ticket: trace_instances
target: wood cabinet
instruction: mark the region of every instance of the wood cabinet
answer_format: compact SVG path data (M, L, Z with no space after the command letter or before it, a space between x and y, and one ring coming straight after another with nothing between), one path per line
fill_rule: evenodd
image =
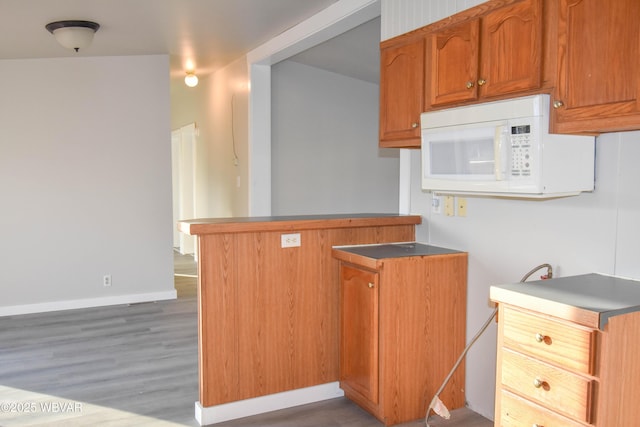
M543 14L542 0L525 0L492 10L479 18L468 20L442 28L435 28L428 36L426 57L428 74L428 82L425 87L426 109L448 105L534 91L541 89L542 79ZM484 8L475 8L478 13L484 12Z
M496 427L533 426L556 427L601 427L635 425L638 421L634 398L640 390L640 358L636 348L640 338L640 312L637 307L640 300L640 287L637 282L592 274L542 282L492 287L491 299L499 303L495 423Z
M339 263L332 258L332 245L365 244L414 240L414 228L421 220L419 216L353 214L286 217L205 219L179 222L181 231L198 237L200 259L198 265L198 304L200 405L207 407L338 381L339 352L338 339L340 284L337 271ZM297 233L300 247L282 247L282 235Z
M553 93L550 129L553 133L589 134L640 129L640 26L636 23L640 12L640 2L636 0L618 0L604 4L599 0L491 0L484 3L385 42L381 43L380 122L380 147L420 147L419 115L424 111L536 93Z
M637 20L640 15L640 3L636 0L620 0L604 3L598 0L559 0L550 3L550 7L555 7L557 39L557 79L552 102L556 108L552 112L552 130L559 133L604 132L640 129L640 27Z
M465 347L467 253L418 244L405 244L339 248L333 250L334 257L340 260L341 299L340 312L340 384L346 396L371 413L388 426L424 417L429 403ZM464 366L460 365L440 397L450 410L464 406Z
M536 408L541 407L545 408L545 414L551 414L558 420L563 420L559 425L574 425L589 424L593 422L593 408L595 404L595 385L597 380L594 376L594 363L596 352L595 330L556 319L549 319L540 314L515 309L507 305L501 305L500 319L502 344L499 350L500 370L499 368L500 399L517 402L521 409L513 410L508 402L500 405L500 425L549 425L548 415L542 420Z
M423 111L424 77L424 38L411 35L396 39L387 43L383 43L381 48L380 107L379 139L381 147L407 147L420 148L420 115Z
M379 402L378 386L379 382L379 310L378 273L347 265L343 265L340 270L341 278L341 313L342 319L340 327L341 336L340 369L340 379L363 398L375 405Z

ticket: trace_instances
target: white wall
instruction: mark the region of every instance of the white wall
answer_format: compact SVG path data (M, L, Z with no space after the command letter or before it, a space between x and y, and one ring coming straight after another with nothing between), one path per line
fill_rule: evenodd
M0 248L0 314L36 311L120 302L174 297L172 248L169 83L168 60L166 56L0 60L0 201L0 219L3 226L3 243ZM112 274L112 287L104 287L102 280L104 274Z
M291 61L284 61L272 67L272 211L274 215L345 213L362 212L398 212L398 181L399 159L397 150L378 149L378 106L379 86Z
M198 129L196 148L196 218L213 217L248 216L248 75L246 58L242 57L225 67L209 75L201 76L198 86L189 89L180 79L171 84L171 116L172 130L187 124L195 122Z
M206 96L207 102L203 111L208 115L201 123L201 136L209 141L208 163L209 167L209 216L219 217L226 216L248 216L248 170L249 166L248 151L248 71L246 58L242 57L207 78Z
M526 272L537 265L546 262L553 264L556 277L593 272L615 274L640 279L640 265L637 261L640 254L640 194L635 187L640 180L640 170L634 163L640 154L640 132L601 135L597 140L596 171L596 191L579 196L545 201L525 201L467 197L467 218L449 217L430 213L431 195L420 189L420 150L407 150L406 161L401 163L401 175L409 177L407 186L410 200L410 211L425 216L425 223L418 228L418 239L432 244L469 251L469 263L467 325L467 339L471 338L490 314L489 289L491 285L519 281ZM493 420L495 375L496 329L494 323L467 355L466 396L470 407ZM432 22L457 11L472 6L469 1L382 0L383 37L391 37Z
M385 40L421 27L446 17L484 2L485 0L381 0L381 39Z

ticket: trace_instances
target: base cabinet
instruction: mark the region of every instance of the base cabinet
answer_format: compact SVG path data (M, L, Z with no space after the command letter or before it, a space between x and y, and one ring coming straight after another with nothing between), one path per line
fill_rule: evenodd
M638 350L640 339L640 287L637 282L593 275L585 275L523 284L494 286L491 290L491 299L499 305L496 386L495 427L605 427L638 425L637 397L640 392L640 356Z
M415 238L414 228L421 217L370 214L350 215L314 215L294 217L227 218L184 221L180 223L182 231L198 236L199 250L198 311L200 404L206 408L282 392L332 383L338 381L339 361L339 299L338 262L332 258L332 246L393 242ZM292 233L297 235L299 245L291 247L283 244L285 238Z
M386 425L392 425L424 417L428 405L465 347L467 254L455 251L435 255L381 258L362 256L349 252L348 247L333 250L334 257L340 260L341 301L340 310L340 385L347 397L371 413ZM464 366L461 365L439 397L449 409L462 407L465 401L464 382Z

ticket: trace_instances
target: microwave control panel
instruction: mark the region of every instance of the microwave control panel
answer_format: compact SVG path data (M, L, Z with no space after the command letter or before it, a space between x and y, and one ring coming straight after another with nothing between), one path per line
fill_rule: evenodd
M531 143L531 125L527 124L525 125L516 125L510 127L511 162L511 176L516 177L530 177L532 168L531 162L532 160Z

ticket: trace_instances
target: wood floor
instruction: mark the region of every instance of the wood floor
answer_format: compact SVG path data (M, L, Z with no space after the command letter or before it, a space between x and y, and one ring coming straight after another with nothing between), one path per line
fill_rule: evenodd
M0 427L22 427L103 426L108 427L149 426L197 426L194 416L194 402L198 401L196 299L193 259L176 255L176 279L178 300L6 317L0 317ZM341 398L218 424L217 426L278 427L382 427L381 423L346 399ZM489 427L493 423L466 409L452 412L452 420L429 419L431 426L466 427ZM423 419L402 427L425 426Z

